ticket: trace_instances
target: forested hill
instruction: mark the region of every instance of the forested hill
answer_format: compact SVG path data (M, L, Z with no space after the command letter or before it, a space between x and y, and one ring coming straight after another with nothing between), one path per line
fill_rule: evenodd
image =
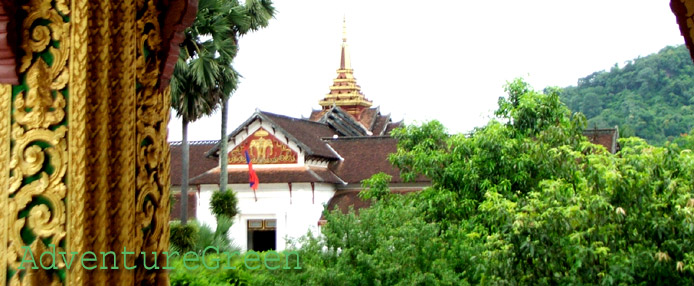
M578 80L577 86L566 87L561 94L562 101L573 111L581 111L588 119L588 128L603 128L619 126L620 137L636 136L644 138L652 144L661 144L691 130L694 125L694 66L686 47L682 45L677 47L667 47L655 54L632 60L621 68L616 65L608 71L599 71Z

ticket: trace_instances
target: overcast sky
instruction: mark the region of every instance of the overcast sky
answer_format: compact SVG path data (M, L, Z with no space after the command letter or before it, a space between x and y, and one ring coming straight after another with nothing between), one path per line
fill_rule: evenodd
M267 28L240 39L240 50L234 65L244 78L230 101L228 128L230 132L249 117L256 109L295 117L308 116L327 93L338 68L343 15L346 15L348 40L355 77L365 96L396 120L404 119L407 124L436 119L440 121L453 133L468 131L487 122L496 107L497 98L504 95L502 85L517 77L523 77L535 88L575 85L578 79L598 70L603 70L637 57L652 54L666 46L684 44L668 0L644 0L520 1L516 0L480 1L310 0L274 0L278 12ZM216 114L189 124L189 140L214 140L220 138L220 115ZM169 129L169 141L181 139L181 123L173 111Z

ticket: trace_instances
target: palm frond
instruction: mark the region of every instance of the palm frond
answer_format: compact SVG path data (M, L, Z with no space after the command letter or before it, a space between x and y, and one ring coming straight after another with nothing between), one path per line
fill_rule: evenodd
M238 50L237 41L238 37L248 32L267 26L275 11L270 0L246 0L244 5L237 0L199 0L196 18L192 26L186 29L186 38L183 42L179 59L176 64L171 82L171 105L175 112L177 117L181 117L188 122L194 121L215 111L219 106L223 99L228 99L238 86L240 76L232 65Z

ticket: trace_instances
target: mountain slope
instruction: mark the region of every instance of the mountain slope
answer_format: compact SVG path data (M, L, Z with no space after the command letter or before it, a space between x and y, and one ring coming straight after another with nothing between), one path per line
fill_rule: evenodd
M666 47L657 53L630 61L621 68L616 65L608 71L599 71L578 80L578 85L564 88L561 95L562 101L574 111L579 111L585 114L588 119L588 128L598 127L599 128L619 126L621 137L636 136L644 138L652 144L661 144L688 132L694 125L694 66L685 45L674 47Z

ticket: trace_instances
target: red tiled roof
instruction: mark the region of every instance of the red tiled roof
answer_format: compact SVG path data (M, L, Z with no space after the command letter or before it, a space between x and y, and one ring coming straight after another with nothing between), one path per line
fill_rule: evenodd
M359 120L347 112L343 112L348 121L352 121L356 124L360 124L375 136L380 136L385 135L393 128L399 126L400 122L392 126L390 114L386 115L381 115L380 108L370 108L363 111ZM332 111L332 109L327 111L323 110L313 110L307 120L315 122L324 122L334 130L339 131L341 124L332 122L328 119L324 119L327 112ZM336 124L339 126L332 126ZM339 109L341 108L337 107L335 108Z
M365 127L369 130L371 130L373 125L374 125L375 120L379 117L380 113L378 108L370 108L363 111L362 111L361 115L358 121Z
M329 149L325 143L320 140L321 137L332 137L335 133L327 125L303 119L299 119L281 115L265 112L261 112L261 114L276 124L287 133L288 136L293 136L297 140L299 144L303 143L310 150L306 150L309 155L322 157L330 159L338 159L337 155Z
M358 215L359 209L369 207L372 203L369 201L362 200L358 195L360 191L354 190L344 190L336 193L329 201L326 207L326 210L331 211L335 210L336 208L345 214L349 212L349 207L352 206ZM321 216L321 220L325 217Z
M386 127L386 129L383 135L389 135L393 129L397 128L402 126L403 122L402 120L397 122L391 123L389 123Z
M388 136L371 136L369 137L343 137L336 139L325 139L328 144L344 159L335 164L332 169L338 176L348 183L360 183L362 180L370 178L373 174L380 172L386 173L393 177L391 182L396 183L403 182L399 175L399 170L392 166L388 159L389 154L396 152L397 148L397 140ZM429 180L425 178L420 178L416 181L423 182L428 182Z
M205 153L216 145L218 141L191 141L189 144L189 178L193 178L202 174L209 170L218 166L218 160L213 158L208 158L204 156ZM181 185L182 155L181 141L169 142L171 153L170 171L171 183L173 185Z
M338 184L343 184L342 180L331 171L326 168L312 167L284 167L282 168L274 168L270 169L262 168L256 168L254 169L259 179L260 187L264 183L310 182L324 182ZM219 184L220 168L215 168L191 180L191 185L210 184ZM228 183L232 184L249 183L248 169L239 169L235 168L228 170Z
M385 131L387 126L390 121L390 115L380 115L376 120L371 131L373 135L380 136L385 135Z
M320 120L321 118L325 113L325 111L323 110L312 110L312 111L308 119L308 120L316 122Z
M170 220L181 220L181 201L180 203L181 193L179 192L172 194L174 200L172 208L170 214ZM187 199L188 219L194 219L195 217L197 205L197 196L194 191L190 191L187 193L188 201Z
M615 153L619 151L620 147L617 141L619 137L618 128L610 128L608 129L590 129L584 130L583 135L587 137L589 141L595 144L599 144L605 147L610 153Z
M339 107L334 107L327 112L319 122L320 122L328 126L333 130L340 136L368 136L369 130L351 114L343 109Z
M350 206L355 210L355 214L359 214L360 209L367 208L371 206L371 201L366 200L362 200L358 195L360 191L356 190L343 190L337 192L329 201L326 207L326 211L332 211L336 209L345 214L349 212ZM402 189L395 191L391 191L391 193L400 194L407 194L413 192L420 191L422 188L411 188L407 189ZM325 215L323 214L319 220L325 220Z

